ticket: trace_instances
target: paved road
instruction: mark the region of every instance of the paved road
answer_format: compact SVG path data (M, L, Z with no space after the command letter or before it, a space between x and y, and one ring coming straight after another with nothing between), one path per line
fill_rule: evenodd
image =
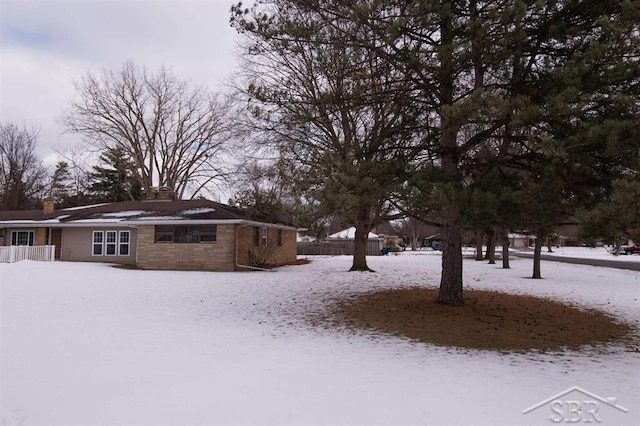
M605 259L581 258L549 255L545 254L541 254L541 259L545 260L576 264L582 264L595 266L606 267L621 269L635 270L640 271L640 262L636 261L609 260ZM533 258L533 253L519 252L513 254L519 257Z

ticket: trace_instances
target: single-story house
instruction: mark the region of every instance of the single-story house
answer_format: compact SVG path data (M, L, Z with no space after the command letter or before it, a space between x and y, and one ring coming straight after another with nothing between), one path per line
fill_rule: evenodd
M0 246L26 246L55 245L55 259L65 261L84 261L126 264L146 269L230 271L287 264L296 262L296 227L253 219L244 210L207 200L177 200L161 191L145 193L145 200L110 203L55 210L52 200L45 200L44 209L35 211L0 211Z

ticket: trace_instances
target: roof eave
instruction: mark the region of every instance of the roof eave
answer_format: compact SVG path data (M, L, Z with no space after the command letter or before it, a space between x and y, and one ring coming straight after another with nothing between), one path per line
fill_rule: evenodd
M41 221L14 221L0 222L0 227L5 228L22 228L26 227L33 228L41 227L62 228L90 228L116 226L133 227L133 228L146 225L215 225L237 225L263 227L295 231L299 229L294 227L282 224L277 224L241 219L161 219L157 220L140 220L88 221L77 221L61 222L57 220Z

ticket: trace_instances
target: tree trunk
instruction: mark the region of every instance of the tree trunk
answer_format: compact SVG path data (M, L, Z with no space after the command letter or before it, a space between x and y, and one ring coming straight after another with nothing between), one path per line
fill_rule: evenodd
M450 201L451 204L447 210L447 222L443 227L441 232L442 236L442 272L438 298L436 302L440 304L455 306L461 306L464 304L463 295L463 286L462 273L463 269L461 216L459 206L455 201Z
M491 264L495 264L495 239L496 241L495 234L495 229L491 229L488 233L486 256L486 258L490 261L487 263Z
M456 88L455 81L457 71L454 66L453 53L456 45L451 8L441 7L439 19L440 33L440 44L438 52L440 66L438 79L440 86L440 102L441 132L439 142L439 152L442 170L450 192L448 196L443 210L442 245L442 270L439 294L436 302L444 305L460 306L464 304L463 295L462 264L462 223L461 206L457 198L462 188L462 178L459 166L459 155L457 141L458 133L460 126L452 115L453 109L447 108L455 105L454 94Z
M508 235L508 229L503 229L501 234L502 246L502 269L510 269L509 249L510 243Z
M544 244L544 235L539 232L535 241L534 255L533 270L533 274L532 279L541 279L541 254L542 248Z
M476 253L475 260L477 261L481 261L484 259L483 256L483 236L482 232L478 231L476 231L476 237L475 235L476 241Z
M354 250L352 268L351 266L350 271L373 271L367 266L366 257L366 251L368 240L368 236L370 229L367 229L368 227L361 223L355 226Z
M619 237L618 236L615 240L615 249L614 253L615 255L619 255L622 251L622 247L621 238Z

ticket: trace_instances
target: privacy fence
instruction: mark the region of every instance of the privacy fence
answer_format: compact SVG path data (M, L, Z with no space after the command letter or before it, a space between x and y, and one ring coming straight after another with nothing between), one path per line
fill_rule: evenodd
M43 246L4 246L0 247L0 263L11 263L23 260L46 261L55 261L55 245L45 245Z
M336 241L332 242L301 242L297 243L297 255L326 255L330 256L345 255L353 255L354 249L354 241ZM382 255L382 245L381 241L374 240L370 240L367 245L367 255L371 256Z

